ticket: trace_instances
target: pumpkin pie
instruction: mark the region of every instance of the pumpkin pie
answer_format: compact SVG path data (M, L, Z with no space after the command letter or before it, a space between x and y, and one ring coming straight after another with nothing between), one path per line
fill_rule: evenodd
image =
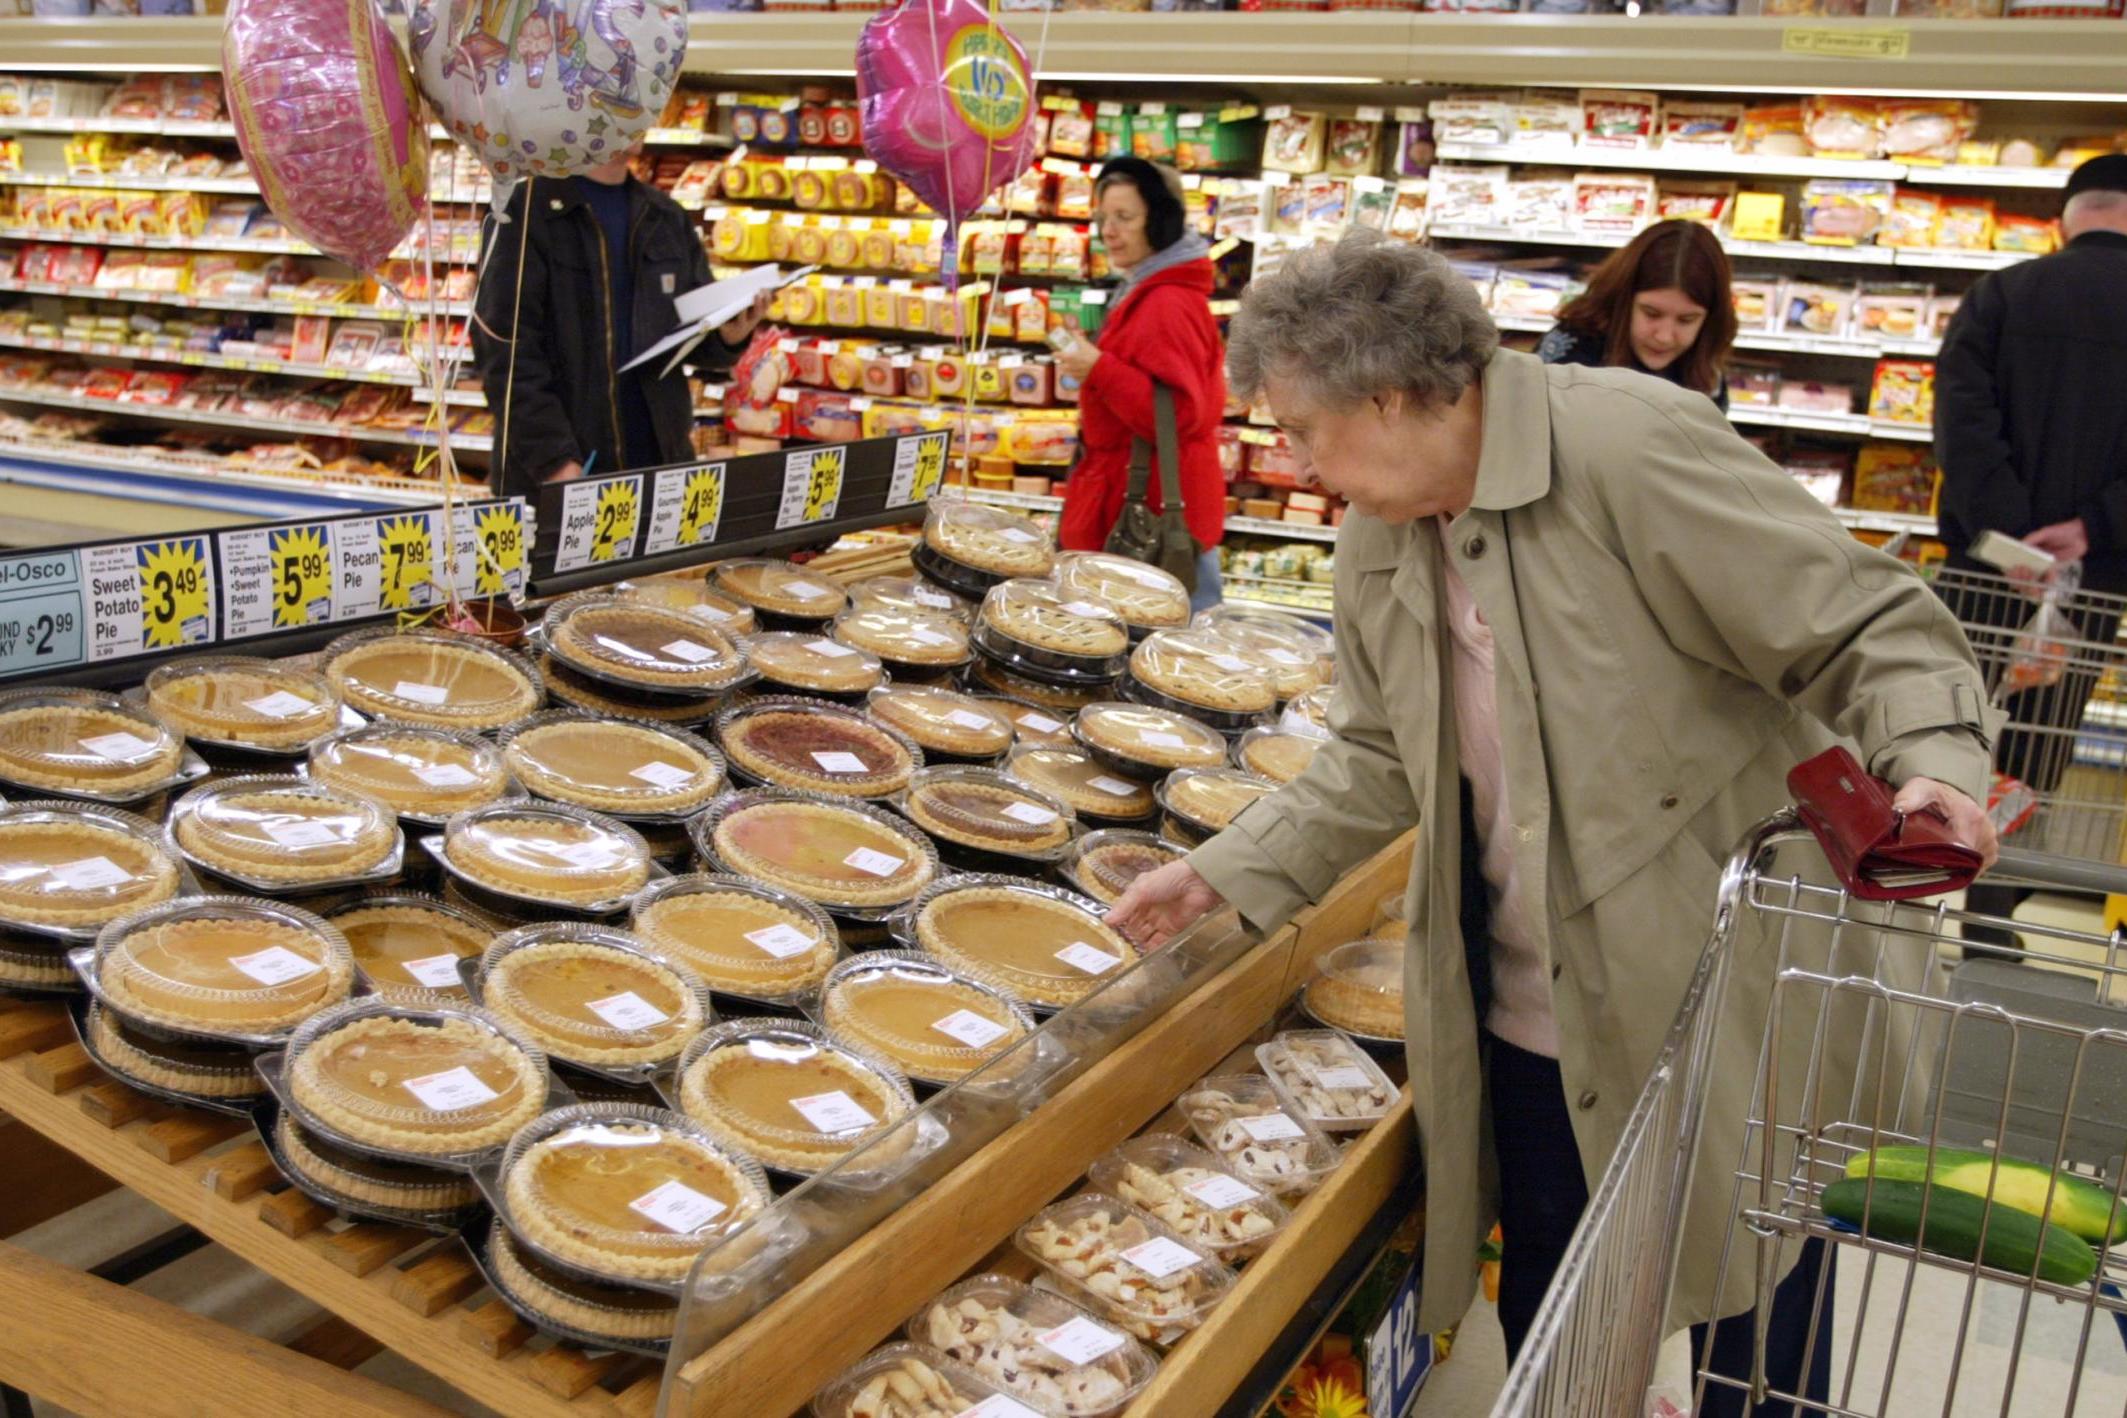
M632 697L580 674L546 655L538 660L538 669L552 698L562 705L595 713L679 725L696 725L714 716L721 699L715 697L677 699L661 696Z
M686 813L707 803L724 784L723 766L712 747L691 735L656 726L590 718L571 711L560 711L519 724L504 740L504 758L520 782L537 795L599 811L622 813Z
M919 907L913 928L923 949L1042 1007L1062 1007L1086 996L1106 976L1137 958L1136 950L1088 909L1055 892L1033 887L991 883L940 890Z
M809 632L768 632L749 637L743 642L746 655L763 680L800 692L851 695L861 694L883 682L884 668L878 656Z
M1404 941L1396 939L1364 939L1345 943L1324 954L1317 964L1317 973L1305 989L1305 1002L1309 1013L1325 1024L1373 1040L1401 1040L1404 1036Z
M331 913L326 919L347 938L355 963L381 996L417 1002L465 1003L467 995L457 967L459 961L481 955L495 934L467 913L428 897L397 894L361 901Z
M256 776L225 780L193 791L178 803L172 813L174 839L190 857L211 870L243 880L289 886L321 883L358 877L382 867L402 846L394 815L376 801L342 790L291 778Z
M514 1140L503 1162L501 1179L511 1225L530 1245L564 1263L618 1279L662 1283L682 1282L702 1249L764 1208L770 1200L764 1178L720 1147L710 1131L671 1111L626 1104L592 1104L561 1110Z
M0 814L0 917L13 923L78 929L93 927L175 895L179 882L177 865L156 840L152 825L129 815L53 803L19 804Z
M1008 765L1006 775L1063 801L1080 816L1130 821L1142 820L1158 809L1151 786L1140 781L1119 777L1079 749L1028 746L1015 751Z
M1049 536L1033 521L996 508L955 499L934 501L926 521L924 540L931 549L950 560L994 577L1047 576L1055 561Z
M735 1020L708 1032L690 1048L679 1072L681 1109L728 1145L782 1171L807 1174L825 1168L914 1107L906 1085L880 1065L833 1044L817 1028L793 1020Z
M524 1044L475 1011L459 1009L410 1010L361 999L310 1019L292 1038L282 1070L292 1103L315 1125L361 1146L424 1157L460 1156L498 1146L544 1109L548 1088L543 1064Z
M1080 708L1112 697L1112 687L1103 684L1061 685L1047 683L1016 674L984 655L978 655L963 673L963 682L972 690L998 695L1040 707L1067 719Z
M1302 775L1326 740L1318 735L1274 730L1248 732L1237 745L1236 758L1244 770L1277 784L1287 783Z
M965 662L970 654L968 627L949 615L924 611L906 611L874 608L849 611L836 620L832 635L838 643L870 653L886 661L908 666L949 668Z
M1042 852L1065 844L1072 834L1072 813L1062 802L1007 778L994 769L946 767L926 770L915 777L904 800L903 810L913 823L935 836L977 850L1019 854Z
M1030 1031L1030 1021L1005 995L932 959L884 950L855 957L835 969L822 991L819 1018L834 1037L889 1061L915 1079L940 1084L953 1082L1010 1048Z
M827 622L848 607L848 596L840 584L824 576L797 567L785 561L752 559L721 563L712 570L714 587L757 610L780 616Z
M685 612L624 599L610 593L591 593L568 598L551 608L544 619L550 654L583 672L650 689L703 692L725 689L745 676L746 664L732 638Z
M962 599L918 576L875 576L855 583L848 588L853 609L874 609L942 614L964 622L971 618L973 607Z
M115 1010L131 1018L188 1032L210 1035L268 1035L287 1030L317 1011L347 997L354 978L351 956L339 932L309 913L268 903L221 897L175 898L107 926L97 946L95 972L100 993Z
M1131 655L1129 673L1140 685L1174 700L1224 714L1243 715L1268 711L1278 700L1271 665L1267 660L1213 630L1158 631L1146 638Z
M649 880L650 855L643 838L622 824L577 808L502 803L454 818L445 835L444 856L452 869L477 885L518 898L574 906L590 906L630 896Z
M639 939L694 971L711 989L766 1000L783 1000L817 986L839 957L838 935L831 922L810 903L737 878L697 874L662 883L645 893L633 909L631 924Z
M173 779L184 768L183 739L153 717L125 705L114 696L90 691L24 691L0 697L0 778L49 791L115 800L143 796Z
M534 925L501 938L488 951L481 974L482 1000L489 1010L518 1027L558 1058L594 1067L625 1068L673 1059L707 1021L698 983L655 956L634 947L629 934L608 930Z
M1151 833L1112 830L1089 833L1074 845L1074 852L1063 868L1066 878L1087 895L1105 904L1114 905L1137 877L1180 859L1184 853Z
M354 1208L430 1216L474 1206L481 1198L470 1174L410 1163L387 1160L345 1148L302 1126L290 1112L282 1111L275 1120L273 1140L278 1164L317 1191L352 1204Z
M1229 749L1224 735L1189 716L1159 708L1111 701L1088 706L1078 714L1073 730L1075 737L1094 752L1156 774L1179 768L1206 768L1223 766Z
M326 739L312 747L307 770L311 781L370 797L400 814L438 822L458 812L485 805L502 798L511 786L502 756L493 743L471 732L381 723Z
M24 990L78 993L81 987L60 942L23 933L0 934L0 985Z
M479 730L500 728L538 708L543 690L534 670L517 658L471 638L430 631L393 632L360 632L337 641L325 651L326 674L352 706L371 714L403 722Z
M1189 825L1207 832L1223 831L1245 807L1276 789L1275 784L1232 769L1180 770L1166 778L1158 790L1164 807Z
M1004 704L944 688L895 684L882 686L867 695L866 711L871 718L907 736L927 753L967 759L993 759L1013 746L1015 730Z
M252 1062L253 1052L242 1047L184 1043L155 1037L133 1028L99 1003L90 1003L85 1020L86 1045L100 1065L122 1078L166 1091L219 1099L244 1099L264 1095L267 1087Z
M502 1223L491 1225L485 1251L492 1280L513 1307L539 1325L598 1340L632 1344L669 1342L677 1326L679 1302L674 1296L631 1286L593 1282L561 1271L525 1251Z
M1068 593L1049 581L1017 579L998 584L985 598L981 612L982 625L1014 642L1049 654L1098 663L1123 654L1129 647L1128 629L1119 616L1105 606Z
M679 611L732 637L750 634L756 629L756 618L750 605L711 587L704 576L697 574L671 574L622 582L614 587L614 594L629 600Z
M144 690L152 713L189 737L203 741L265 749L297 749L339 727L340 697L323 677L262 659L239 657L216 657L162 665L148 676Z
M704 836L711 855L728 869L830 907L864 909L891 906L910 900L929 883L936 871L935 859L926 842L879 814L848 805L769 796L743 796L715 818Z
M1133 559L1101 552L1076 552L1059 557L1054 574L1055 583L1071 596L1106 606L1134 629L1178 628L1190 623L1189 591L1172 574Z
M852 797L884 797L904 788L921 762L918 750L891 731L869 722L854 711L825 704L768 699L729 711L719 719L718 733L732 764L753 778L780 787Z

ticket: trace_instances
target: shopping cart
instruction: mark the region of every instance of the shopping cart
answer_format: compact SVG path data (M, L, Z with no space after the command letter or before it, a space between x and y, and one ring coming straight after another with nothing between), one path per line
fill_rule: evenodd
M1830 881L1820 848L1789 813L1756 828L1725 869L1714 926L1672 1026L1494 1410L1494 1418L1639 1418L1649 1407L1673 1298L1726 1294L1731 1315L1756 1299L1753 1373L1734 1378L1708 1372L1711 1345L1693 1355L1685 1385L1694 1411L1719 1389L1793 1402L1793 1412L1873 1418L1925 1414L2121 1413L2127 1405L2127 1365L2118 1352L2127 1328L2127 1249L2101 1248L2097 1277L2075 1287L1919 1251L1828 1221L1819 1198L1856 1155L1889 1143L1980 1149L2076 1172L2110 1190L2118 1218L2127 1104L2127 938L2019 922L2027 949L1951 967L1962 926L1999 922L1938 904L1861 902ZM1771 1291L1811 1238L1831 1246L1837 1263L1821 1271L1807 1345L1830 1355L1830 1398L1811 1402L1767 1384L1764 1323ZM2127 869L2008 850L1993 875L2033 885L2101 892L2127 888ZM1718 1088L1715 1055L1751 1048L1758 1059L1741 1129L1707 1108ZM2070 1370L2052 1353L2043 1385L2019 1373L2027 1329L2040 1303L2072 1307L2074 1343L2062 1341L2060 1313L2045 1314L2051 1349L2074 1348ZM1706 1289L1710 1256L1686 1255L1687 1215L1709 1206L1728 1236ZM1983 1311L1990 1340L2007 1324L2010 1342L1973 1364L1965 1356ZM1825 1287L1834 1270L1843 1324L1826 1324ZM1925 1327L1914 1323L1916 1290L1927 1295ZM2086 1384L2084 1360L2106 1358Z
M2127 597L2080 591L2053 597L2053 611L2040 620L2047 603L2042 585L1984 571L1940 568L1933 575L1934 588L1967 633L1993 702L2010 717L1998 741L1996 769L2033 791L2036 811L2015 829L2016 844L2034 850L2107 862L2121 862L2127 845L2127 679L2121 675L2127 652L2118 639Z

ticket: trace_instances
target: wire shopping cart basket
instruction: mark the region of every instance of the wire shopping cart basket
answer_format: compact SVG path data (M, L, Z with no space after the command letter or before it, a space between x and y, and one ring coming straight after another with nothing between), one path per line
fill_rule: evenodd
M2019 922L2028 949L1952 966L1962 927L2000 921L1938 904L1862 902L1831 881L1821 850L1790 813L1755 828L1727 863L1714 924L1677 1015L1493 1412L1495 1418L1638 1418L1647 1413L1671 1316L1755 1312L1748 1364L1714 1373L1712 1338L1690 1355L1690 1411L1742 1411L1764 1398L1840 1418L2127 1412L2127 1208L2119 1193L2127 1119L2127 937ZM1811 1241L1828 1247L1807 1311L1806 1353L1829 1368L1829 1388L1801 1395L1771 1381L1765 1340L1772 1292ZM2078 1195L2095 1206L2094 1275L2071 1283L2052 1268L2052 1249L2012 1264L2005 1240L2038 1228L2010 1199L2062 1223L2074 1178L2094 1189ZM2127 869L2008 850L1993 875L2029 884L2098 892L2127 889ZM1900 1232L1889 1154L1870 1178L1874 1149L1905 1145L1934 1178L1916 1225ZM1859 1176L1859 1226L1827 1216L1825 1189L1848 1178ZM1960 1258L1951 1186L1963 1186L1981 1227ZM1722 1084L1716 1055L1732 1063L1756 1048L1756 1077ZM1990 1154L1958 1179L1944 1176L1954 1148ZM2045 1363L2023 1362L2034 1327L2044 1328ZM1726 1240L1709 1251L1693 1219L1708 1217ZM2044 1244L2069 1243L2062 1224L2046 1224ZM1926 1234L1926 1250L1892 1237Z
M1967 633L1993 702L2010 716L1997 744L1996 769L2031 790L2036 811L2015 828L2014 842L2032 850L2111 863L2127 859L2127 653L2118 638L2127 597L2080 591L2047 599L2042 586L1986 571L1940 568L1933 575L1934 588Z

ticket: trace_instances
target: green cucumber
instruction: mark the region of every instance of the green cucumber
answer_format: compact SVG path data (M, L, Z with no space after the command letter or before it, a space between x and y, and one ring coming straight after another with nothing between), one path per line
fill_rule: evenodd
M1991 1193L1995 1202L2035 1217L2045 1214L2052 1223L2095 1245L2109 1239L2127 1239L2127 1204L2114 1216L2113 1191L2084 1179L2015 1158L1999 1156L1984 1151L1937 1147L1931 1172L1926 1146L1894 1145L1851 1157L1844 1172L1849 1179L1873 1174L1884 1180L1927 1182L1982 1198ZM2049 1211L2047 1189L2052 1188Z
M2088 1243L2059 1227L2002 1204L1987 1217L1988 1202L1965 1192L1923 1183L1863 1178L1834 1182L1824 1188L1820 1203L1825 1215L1861 1228L1865 1206L1868 1211L1868 1236L1910 1244L1919 1238L1923 1203L1927 1209L1927 1235L1919 1242L1927 1251L1966 1262L1978 1254L1983 1220L1985 1232L1984 1264L2006 1272L2028 1276L2036 1259L2038 1278L2073 1287L2087 1282L2097 1269L2097 1256Z

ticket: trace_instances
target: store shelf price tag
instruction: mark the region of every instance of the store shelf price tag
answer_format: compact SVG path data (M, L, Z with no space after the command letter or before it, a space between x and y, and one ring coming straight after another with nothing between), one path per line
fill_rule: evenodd
M792 1105L815 1130L824 1134L840 1134L874 1126L879 1119L843 1090L790 1099Z
M213 561L205 535L82 549L80 556L88 595L89 657L93 662L118 659L154 651L206 643L214 637L215 597Z
M477 594L484 596L504 595L522 588L524 578L526 546L523 503L513 501L494 504L481 510L475 519L473 572L471 579Z
M829 520L837 516L847 468L848 447L840 444L820 446L792 453L786 458L782 497L778 509L776 524L777 530Z
M1201 1263L1200 1258L1185 1246L1167 1237L1154 1237L1153 1239L1121 1251L1122 1259L1152 1278L1159 1279Z
M403 610L431 604L436 594L434 567L435 546L428 514L422 513L377 519L375 531L377 563L378 608L386 610Z
M942 482L949 450L950 435L946 430L903 437L897 444L886 506L894 506L926 503Z
M1863 60L1904 59L1910 54L1911 30L1891 27L1857 28L1822 26L1788 26L1782 32L1783 53Z
M634 550L640 509L641 475L634 475L591 482L580 480L567 484L562 502L561 533L554 569L565 572L629 557Z
M74 551L32 552L0 559L0 676L41 673L82 663L85 658L85 625L80 568Z
M327 623L332 617L331 587L331 559L328 528L321 524L277 529L266 534L271 589L272 629L296 628Z
M643 548L646 555L656 555L679 548L711 544L715 541L721 521L726 483L727 464L720 463L672 469L656 474L652 490L652 513Z
M683 1235L695 1232L708 1225L727 1209L725 1204L676 1180L669 1180L630 1202L630 1208L667 1230Z
M1122 1347L1126 1337L1084 1316L1077 1316L1061 1325L1039 1333L1035 1336L1038 1343L1070 1364L1079 1365L1089 1364Z

